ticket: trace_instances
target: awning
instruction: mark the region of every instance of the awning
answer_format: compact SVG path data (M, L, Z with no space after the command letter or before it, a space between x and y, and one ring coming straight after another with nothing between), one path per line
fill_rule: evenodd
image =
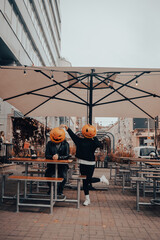
M26 116L77 116L81 117L84 116L89 117L90 123L93 116L96 117L121 117L154 118L160 114L160 69L122 68L108 68L74 67L18 67L0 66L0 98L14 106Z

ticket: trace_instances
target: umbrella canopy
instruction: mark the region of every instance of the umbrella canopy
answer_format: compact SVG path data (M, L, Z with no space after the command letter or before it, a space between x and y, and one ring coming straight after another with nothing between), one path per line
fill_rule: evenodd
M0 98L14 106L26 116L78 116L80 117L85 116L89 118L89 122L92 123L92 117L135 117L142 118L146 117L151 118L155 118L160 112L160 69L120 68L101 68L79 67L23 67L15 66L17 67L0 66Z

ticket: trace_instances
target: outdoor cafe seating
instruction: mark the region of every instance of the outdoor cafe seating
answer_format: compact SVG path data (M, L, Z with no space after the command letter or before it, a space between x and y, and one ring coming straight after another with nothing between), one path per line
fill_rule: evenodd
M138 212L139 210L139 206L142 205L160 205L160 200L157 196L160 192L160 160L158 159L148 159L128 157L120 157L119 159L119 163L116 162L111 168L110 175L110 179L114 178L114 184L116 184L120 183L122 187L122 191L124 194L126 190L136 191L136 208ZM149 194L150 198L150 202L141 202L140 200L140 196L144 197ZM115 174L112 173L113 168L115 170ZM123 164L123 161L125 161L125 164ZM128 164L126 164L126 161L128 161Z
M6 199L16 199L16 211L19 212L20 208L25 206L42 207L42 208L46 207L50 208L50 213L53 214L53 206L58 202L71 203L75 203L78 209L80 206L80 193L81 181L86 178L77 173L74 177L72 173L73 163L73 159L65 160L50 160L42 158L37 159L31 158L11 158L8 160L12 163L1 166L1 170L0 173L2 177L2 182L1 201L2 203ZM58 177L58 164L66 164L71 165L69 173L68 184L70 179L74 182L75 190L76 190L74 196L68 196L63 200L57 198L57 187L59 182L63 181L63 179ZM5 180L16 181L17 183L17 190L15 190L14 196L7 196L5 193ZM45 178L45 171L47 163L55 164L55 177L49 178ZM48 186L46 182L51 182L51 192L49 197L47 191ZM21 172L17 174L16 170L17 163L21 163L22 164L17 166L21 167Z
M74 197L67 197L64 203L76 203L77 208L81 207L80 206L80 190L81 182L86 176L80 176L78 169L75 168L75 159L73 158L69 159L66 163L66 160L58 161L48 160L43 158L36 159L26 158L10 158L10 164L6 165L5 170L1 166L2 186L2 192L1 199L2 203L5 199L16 199L17 201L16 207L17 213L22 207L29 206L47 207L50 209L50 213L53 214L53 206L60 201L57 198L56 191L58 182L62 181L62 179L59 179L56 171L55 177L51 179L45 179L45 175L46 164L50 161L55 165L57 170L57 164L61 164L65 163L69 164L69 168L67 181L66 185L70 188L74 186L75 192ZM121 185L123 194L127 194L127 191L132 191L135 195L135 202L137 211L139 211L141 205L160 205L160 201L158 197L160 190L160 161L156 159L144 159L129 157L120 157L117 162L109 162L110 171L110 175L111 183L115 185ZM12 196L6 196L5 191L5 183L6 179L17 182L17 191L15 188L15 195L11 197ZM47 196L47 181L51 181L52 191L52 196ZM15 167L19 162L22 165L18 165L21 169L21 174L15 174ZM145 197L149 196L150 200L145 201ZM71 185L74 180L75 184ZM141 201L141 197L143 197L143 201ZM41 199L42 203L39 203Z

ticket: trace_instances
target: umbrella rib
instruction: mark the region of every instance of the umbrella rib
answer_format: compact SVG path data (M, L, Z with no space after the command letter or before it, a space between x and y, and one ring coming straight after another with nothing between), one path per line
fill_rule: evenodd
M148 94L153 95L151 96L160 98L160 96L156 94L149 92L139 88L133 87L135 86L131 86L127 84L126 83L126 87L131 88L138 91ZM109 79L110 81L118 84L122 85L124 84L115 80ZM100 77L105 78L103 76Z
M63 85L59 83L55 80L52 81L54 81L60 86L64 89L64 92L66 90L73 95L82 101L87 104L87 102L76 94L72 92L72 91L68 89L68 86L67 88L63 86ZM75 84L76 84L76 83L75 82ZM74 84L73 83L73 85L74 85ZM70 87L70 86L69 85L69 87Z
M127 100L132 104L143 112L151 118L154 119L154 117L153 117L149 114L143 109L133 102L128 98L121 93L116 89L114 89L116 92ZM112 88L113 88L113 87L112 86Z
M42 94L29 93L34 95L43 96L43 97L48 97L49 99L55 99L57 95L58 95L67 89L64 87L65 88L51 97L50 96L42 95ZM61 98L59 98L59 101L60 99L65 101L71 101L66 99L61 99ZM83 104L83 103L77 102L75 101L75 103ZM83 101L84 102L84 104L88 104L86 101ZM69 86L71 86L75 84L74 82L72 85ZM75 96L79 97L75 94ZM58 99L58 98L57 99ZM81 98L80 98L81 99ZM83 100L83 99L82 99ZM74 102L74 101L73 102Z
M57 95L63 92L64 90L65 92L65 86L64 89L59 92L51 97L48 98L50 99L48 99L34 108L25 114L24 116L28 115L30 113L36 109L44 104L51 99L55 99ZM70 100L64 99L60 99L59 97L59 100L68 101ZM75 100L75 103L82 104L84 103L77 102ZM88 106L88 103L82 99L86 105L87 104ZM74 82L73 85L75 84Z
M52 78L41 70L35 70L33 71L38 72L42 74L46 77L50 79ZM79 82L78 78L81 78L87 75L88 74L84 74L84 75L77 77L71 76L74 78L72 79L65 80L65 82L70 81L75 79L76 78ZM69 74L68 72L64 71L62 72ZM55 72L55 71L56 70L52 71ZM62 81L61 83L63 83ZM53 80L52 79L52 81L53 81Z
M79 82L79 79L76 78L81 78L85 79L88 75L89 74L82 75L84 76L75 77L70 74L70 75L74 78L70 80L72 80L76 79L78 81L72 84L68 86L70 87L65 88L67 87L64 87L59 81L58 83L55 79L51 80L54 81L57 85L61 86L64 90L65 91L66 90L76 97L80 99L82 101L87 104L87 102L83 99L77 95L72 92L72 91L68 89L69 88L74 85L78 82ZM49 76L42 71L40 70L37 72L39 72L48 78L50 78L50 76ZM70 73L66 72L64 73L68 73L68 74ZM57 95L60 93L55 94ZM68 82L70 81L69 79Z
M48 101L52 99L63 100L61 101L66 101L79 104L83 105L87 105L85 103L74 101L66 99L54 97L49 97L49 99L48 99L42 103L32 109L25 114L23 115L25 116L32 112L36 109L43 105L44 104Z
M25 114L23 115L25 116L32 112L36 109L38 108L50 100L50 98L40 104L29 111Z
M3 101L5 101L15 98L25 95L31 94L38 91L43 90L47 88L48 88L58 85L54 83L54 84L43 87L37 89L31 90L33 91L28 91L21 94L16 95L8 98L3 99ZM69 81L67 80L63 81L60 83L65 83ZM71 81L75 79L70 79Z
M65 101L74 103L83 105L87 105L84 103L75 101L61 98L57 97L54 97L54 99Z
M57 93L51 97L49 98L54 98L58 95L66 90L64 86L64 89ZM74 83L69 86L70 87L75 84L77 83ZM87 104L86 100L85 102L84 100L85 104ZM85 77L84 76L84 78L85 78Z
M31 94L37 91L52 87L56 84L54 84L40 88L30 91L28 91L24 93L20 94L7 98L3 99L3 101L5 101L15 98L25 95Z
M21 94L15 95L14 96L3 99L3 101L7 101L11 99L19 97L24 95L33 94L35 92L46 89L47 88L49 88L57 85L57 83L54 83L54 84L43 87L37 89L31 90L33 91L28 91ZM35 70L33 71L39 72L46 76L46 77L50 78L50 77L41 71L39 70ZM65 80L59 83L61 83L61 84L65 83L69 81L73 81L75 79L68 79L70 80ZM81 76L81 78L84 77L85 79L86 75L82 75L84 76ZM72 86L71 84L70 86Z
M115 74L119 74L119 72L115 72L113 73L109 76L107 77L103 80L101 80L102 81L98 83L93 87L94 89L101 84L105 83L105 81L109 79L110 80L109 78L115 75ZM97 75L95 75L95 78L99 80L101 79L99 79L97 77ZM103 77L103 78L105 77L101 76L99 77ZM108 85L107 84L107 86L108 86Z
M112 101L100 103L93 106L107 105L108 104L115 103L119 102L128 101L128 99L119 99L119 100ZM149 97L153 96L150 94L149 95L136 97L130 98L129 99L132 100L143 98Z
M69 72L65 72L72 77L73 77L79 81L77 78L79 77L75 77ZM81 85L82 84L87 88L89 88L86 84L81 81ZM88 77L88 74L86 74L86 78ZM82 79L83 81L85 78ZM81 75L80 77L82 77ZM80 80L81 80L81 79L80 79Z
M95 102L94 104L96 104L105 98L106 98L115 92L117 91L115 90L119 91L118 90L125 86L129 83L133 81L144 74L146 73L144 72L142 72L142 73L136 76L135 77L124 84L122 85L124 86L121 86L116 89L115 89L112 87L114 90L105 96ZM97 77L98 80L102 81L102 80ZM108 85L107 84L107 83L104 82L104 84Z

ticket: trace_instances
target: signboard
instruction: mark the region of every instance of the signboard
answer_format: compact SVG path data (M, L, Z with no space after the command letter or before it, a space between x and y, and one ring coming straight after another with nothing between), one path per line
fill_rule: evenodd
M144 143L154 143L154 140L152 139L146 139L145 138Z

